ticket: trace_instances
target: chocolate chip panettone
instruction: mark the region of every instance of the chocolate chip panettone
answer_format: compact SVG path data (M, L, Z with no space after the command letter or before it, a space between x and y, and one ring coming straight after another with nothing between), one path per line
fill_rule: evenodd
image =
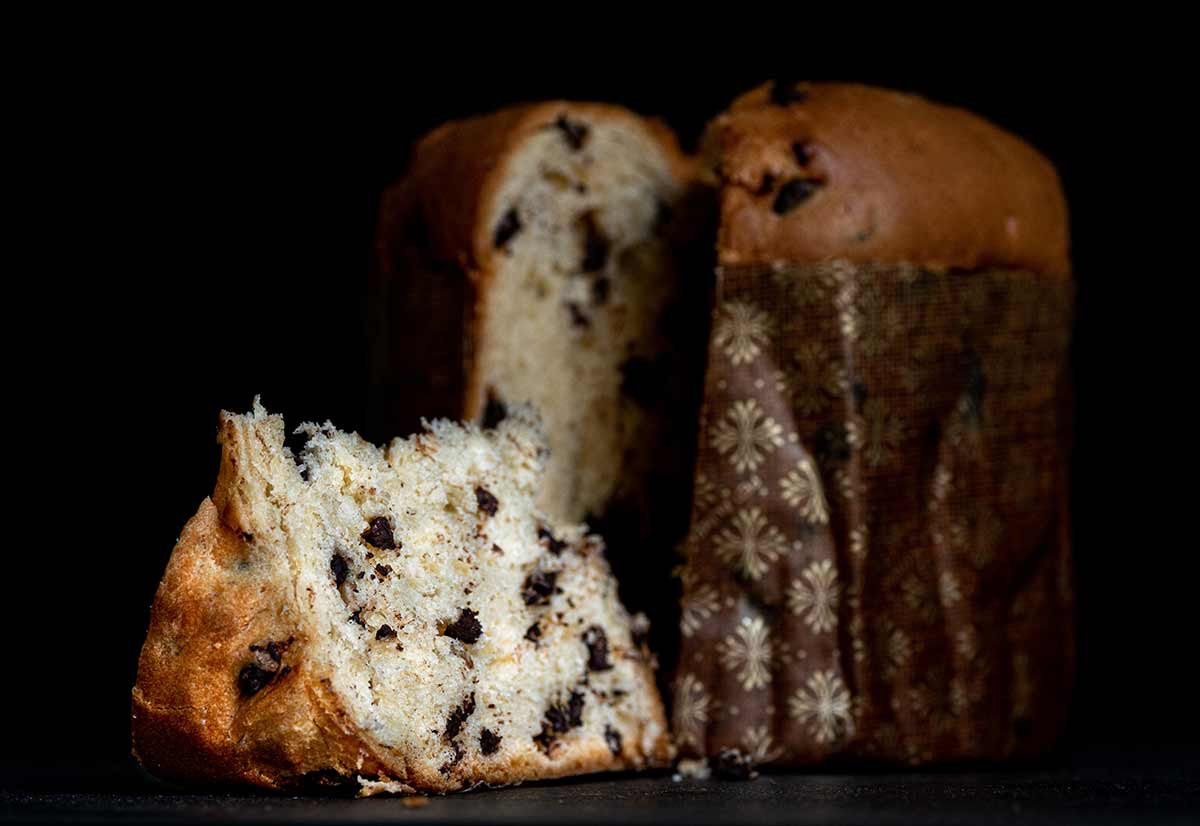
M1067 514L1068 352L1072 297L1065 202L1054 169L1034 149L970 113L893 92L859 86L778 82L744 95L707 131L703 151L719 177L718 268L687 560L673 711L676 737L684 754L714 755L733 748L760 764L803 764L839 756L917 763L1030 754L1047 749L1062 728L1072 684L1073 634Z
M615 106L548 101L445 124L417 143L406 176L383 197L371 294L372 406L381 431L405 430L424 416L441 415L495 425L513 404L533 404L543 419L550 451L540 505L552 516L601 527L625 589L654 582L640 608L659 601L671 566L670 549L686 531L710 280L702 266L688 269L695 282L682 289L683 257L711 250L711 234L697 246L687 243L704 231L706 202L693 182L693 167L665 127ZM634 555L642 557L635 566L622 567Z
M272 788L298 788L313 784L357 783L363 791L450 791L470 787L664 763L670 755L663 713L638 621L622 608L597 535L542 515L533 505L542 485L545 445L531 412L517 407L492 431L435 420L425 431L381 448L329 426L302 425L307 442L297 455L284 446L284 422L256 404L251 414L221 416L222 465L214 493L184 528L156 596L133 695L133 739L136 756L152 773L172 780L251 783Z

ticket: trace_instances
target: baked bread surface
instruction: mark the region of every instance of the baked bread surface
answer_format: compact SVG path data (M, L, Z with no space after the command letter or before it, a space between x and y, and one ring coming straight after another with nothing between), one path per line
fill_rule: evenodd
M380 448L326 425L301 427L309 441L297 456L284 446L284 422L256 405L251 414L221 417L222 464L215 490L184 528L155 598L132 700L134 754L154 775L185 782L249 783L274 789L358 782L362 793L446 790L660 764L671 754L648 651L635 639L645 629L620 606L599 538L543 517L532 505L542 473L544 444L531 413L518 409L493 432L436 421L425 432Z
M775 81L745 93L711 124L705 136L705 152L722 180L718 251L721 264L763 263L778 260L811 262L834 258L856 262L904 261L934 270L1012 267L1055 277L1069 277L1067 206L1052 163L1026 143L971 112L895 91L852 84Z

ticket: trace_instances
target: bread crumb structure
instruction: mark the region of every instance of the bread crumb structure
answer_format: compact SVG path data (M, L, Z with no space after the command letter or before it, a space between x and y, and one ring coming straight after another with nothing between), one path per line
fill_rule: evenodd
M648 653L634 641L634 622L619 602L600 539L579 526L553 522L536 509L546 451L538 422L526 408L513 407L493 431L436 420L417 435L380 447L327 425L297 428L307 441L296 455L284 445L284 422L256 403L250 414L221 416L222 465L215 492L184 529L158 592L133 694L134 753L150 771L169 779L251 783L277 788L358 781L361 793L437 791L664 763L671 752Z

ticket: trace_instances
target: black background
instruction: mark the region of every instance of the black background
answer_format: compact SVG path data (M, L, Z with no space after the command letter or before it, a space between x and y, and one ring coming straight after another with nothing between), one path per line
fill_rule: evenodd
M499 62L445 39L439 57L396 55L367 68L344 65L315 47L302 68L269 59L232 61L220 48L110 55L74 70L60 98L43 99L39 108L61 125L32 169L38 176L36 264L21 280L33 297L7 302L10 327L32 323L7 356L17 391L8 414L8 522L14 525L6 580L11 701L2 757L19 762L120 757L128 752L128 701L153 593L179 530L212 486L218 461L214 423L221 407L244 412L256 393L291 422L329 419L348 431L366 426L365 287L378 195L404 169L409 141L443 120L533 98L608 99L665 119L692 143L705 122L736 94L778 73L880 83L971 108L1031 141L1058 165L1071 204L1074 260L1079 290L1075 356L1077 402L1073 497L1079 619L1079 681L1068 745L1125 744L1149 747L1198 742L1195 686L1184 663L1195 655L1194 521L1187 500L1195 483L1174 478L1187 468L1192 432L1188 349L1186 235L1167 235L1163 218L1176 173L1156 135L1170 127L1159 101L1129 76L1114 77L1104 55L1049 62L1038 45L1008 44L1021 60L995 61L967 46L917 62L914 54L792 49L783 63L750 46L716 60L708 44L661 57L637 43L598 63L594 51L565 44L520 65Z

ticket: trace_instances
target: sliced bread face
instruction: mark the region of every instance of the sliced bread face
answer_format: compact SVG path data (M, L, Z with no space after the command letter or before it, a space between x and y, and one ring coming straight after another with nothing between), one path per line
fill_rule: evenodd
M481 228L490 247L480 282L473 372L468 381L466 416L488 420L510 403L531 403L544 419L551 451L541 505L550 513L575 521L604 514L614 498L638 498L648 471L644 446L664 436L665 399L671 398L671 319L666 315L681 289L675 250L667 237L671 217L686 189L676 148L647 122L620 110L564 104L539 110L543 123L512 143L480 208Z
M671 751L648 653L635 637L638 623L620 605L599 537L546 518L536 508L546 449L533 415L519 407L491 432L438 420L420 434L379 447L326 426L302 425L307 441L297 456L284 446L284 422L256 405L250 415L222 415L223 463L215 494L184 531L157 597L134 691L134 749L150 770L174 779L252 782L274 787L357 778L364 791L436 791L662 763Z

